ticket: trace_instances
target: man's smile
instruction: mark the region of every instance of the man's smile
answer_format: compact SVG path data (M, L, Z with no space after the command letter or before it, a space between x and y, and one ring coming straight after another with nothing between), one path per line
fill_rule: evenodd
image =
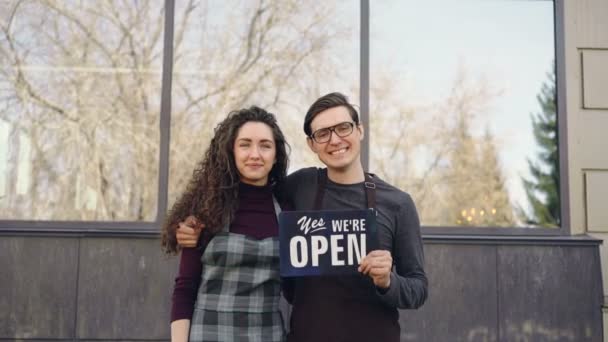
M340 155L346 153L346 152L348 149L348 147L345 147L338 150L336 150L329 152L327 152L331 155Z

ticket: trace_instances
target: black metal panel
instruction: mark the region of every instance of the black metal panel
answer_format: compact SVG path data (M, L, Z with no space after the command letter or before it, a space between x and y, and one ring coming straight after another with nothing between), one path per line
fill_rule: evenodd
M119 239L91 238L81 240L80 267L78 301L77 337L83 339L169 339L169 318L171 291L174 277L177 270L177 258L169 258L162 254L158 240L144 239Z
M169 163L171 123L171 101L172 87L173 53L174 21L175 0L165 0L164 46L163 51L163 64L162 85L161 110L159 123L160 137L159 156L158 195L156 223L162 223L166 214L168 202Z
M73 337L75 317L76 289L78 262L78 240L71 238L45 238L3 237L0 242L0 338L57 338L68 339Z
M481 245L516 245L521 246L525 245L538 246L570 246L589 247L593 248L599 246L602 242L602 240L586 235L568 236L503 236L481 235L459 235L455 234L443 235L437 235L423 235L423 240L425 244L445 244L449 245L454 244Z
M429 282L429 296L426 303L418 310L401 310L401 341L496 341L497 334L496 271L496 247L489 245L480 246L470 245L444 245L434 244L425 246L425 268Z
M369 0L360 0L360 67L359 100L361 121L368 133L364 135L361 147L361 162L364 170L369 172L370 139L371 125L369 109L370 67L370 41L369 37L370 29L370 17L369 19L370 7Z
M565 38L566 34L565 21L565 0L554 0L555 22L555 64L557 107L557 118L559 165L559 187L560 209L560 228L563 234L567 235L571 233L570 187L568 144L568 119L567 110L568 100L566 90L567 83L566 70L566 45Z
M500 326L499 341L602 341L602 286L598 248L527 246L498 246L499 322Z
M0 341L20 342L46 342L57 341L61 342L72 341L76 341L74 340L67 340L64 338L59 338L47 339L49 338L41 339L16 339L12 338L8 339L0 338Z

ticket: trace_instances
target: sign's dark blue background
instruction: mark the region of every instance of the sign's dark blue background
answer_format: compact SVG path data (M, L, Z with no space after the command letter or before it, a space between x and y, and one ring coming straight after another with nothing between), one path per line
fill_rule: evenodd
M348 265L347 244L347 234L366 235L366 251L363 256L378 247L377 239L376 216L374 209L365 209L363 210L348 210L308 211L285 211L280 213L279 218L280 256L280 272L282 277L325 275L351 275L358 274L358 263L354 255L354 265ZM290 240L297 236L306 238L308 249L308 263L305 267L297 268L290 263ZM333 232L332 227L332 221L349 219L360 219L365 218L365 231L353 231L351 226L350 232ZM311 238L315 235L326 236L328 247L327 253L319 255L319 266L312 266L311 261L312 257L310 253L311 247ZM331 244L330 235L342 235L343 237L339 244L345 248L339 254L339 258L346 261L344 266L335 266L331 264ZM311 228L307 234L302 230L297 222L304 216L313 220L323 219L326 229L318 230ZM357 235L357 240L361 239Z

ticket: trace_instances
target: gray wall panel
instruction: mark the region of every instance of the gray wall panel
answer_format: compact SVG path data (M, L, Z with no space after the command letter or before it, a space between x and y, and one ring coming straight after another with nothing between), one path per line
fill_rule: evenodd
M430 282L429 298L421 310L404 310L401 315L402 341L602 341L602 322L601 318L602 290L599 268L599 254L597 246L557 246L425 243L426 268ZM177 268L177 258L168 258L161 254L158 240L143 238L106 238L2 237L0 244L0 338L33 341L43 339L116 341L168 339L171 289Z
M538 246L500 246L498 252L500 341L602 341L602 318L601 314L602 292L598 250L593 248L554 246L550 247Z
M429 282L429 297L423 307L418 310L401 310L402 341L446 341L448 335L451 342L466 341L495 341L497 336L496 275L496 247L489 245L482 246L426 244L425 249L425 268Z
M73 337L75 314L78 250L78 239L70 238L47 238L1 237L0 245L0 338L69 338Z
M78 308L77 335L83 339L161 339L169 337L169 318L171 291L174 277L177 269L176 258L169 259L161 253L159 242L155 239L126 239L90 238L82 240L80 278Z

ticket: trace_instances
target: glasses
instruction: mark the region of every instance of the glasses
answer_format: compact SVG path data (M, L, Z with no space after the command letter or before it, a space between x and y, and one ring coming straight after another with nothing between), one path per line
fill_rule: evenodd
M310 136L315 142L320 143L325 143L330 141L332 132L333 132L339 137L343 138L348 136L353 133L354 126L354 122L343 122L336 125L329 127L320 129L312 133Z

